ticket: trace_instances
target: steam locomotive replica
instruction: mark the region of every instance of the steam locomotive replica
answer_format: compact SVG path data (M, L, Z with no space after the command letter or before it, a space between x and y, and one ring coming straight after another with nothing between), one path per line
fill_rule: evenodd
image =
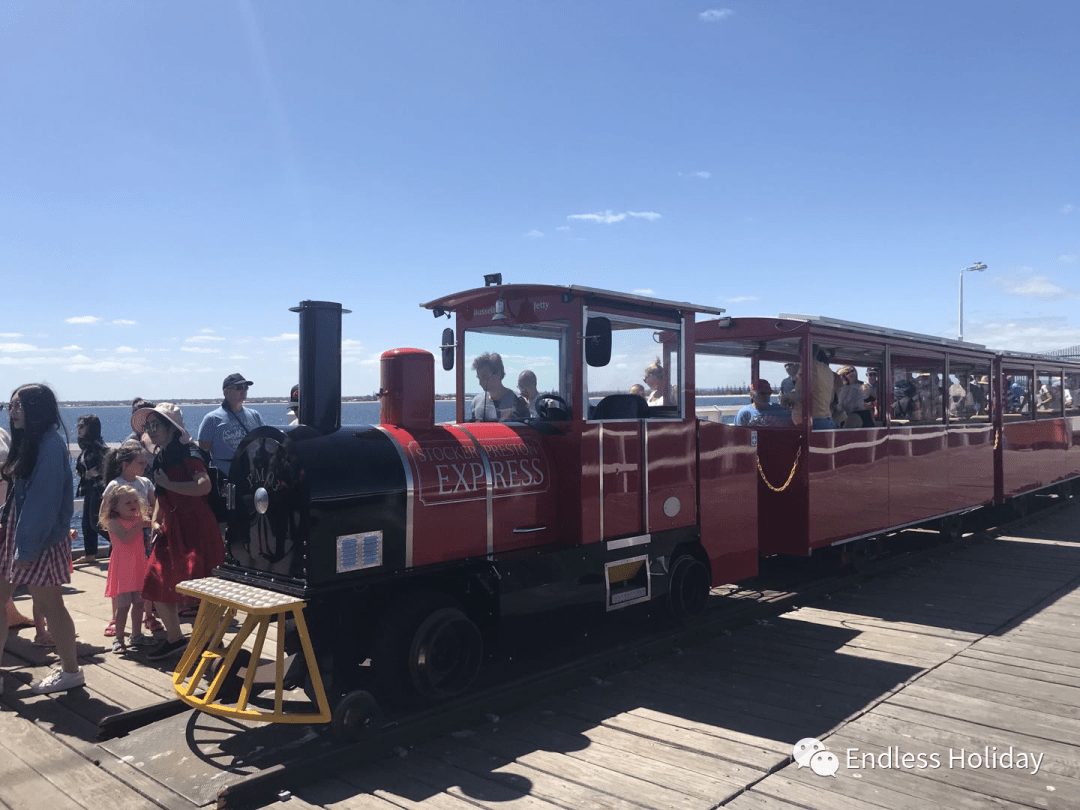
M712 586L753 577L763 555L808 555L834 547L849 548L905 527L927 525L957 535L966 513L981 507L1011 504L1020 510L1034 492L1073 494L1080 479L1080 403L1073 404L1080 361L992 351L975 344L815 317L732 318L715 308L577 286L506 285L496 282L421 305L456 322L443 332L439 359L456 378L456 420L435 423L435 355L418 349L393 349L381 355L380 425L340 425L342 305L311 300L300 303L300 426L252 430L238 448L230 473L226 563L210 578L184 583L178 589L201 600L191 640L173 676L176 693L189 705L218 715L275 722L327 722L353 732L385 701L439 702L466 692L481 667L485 642L508 617L568 606L614 611L656 601L679 620L704 612ZM884 381L867 400L873 426L816 429L811 395L792 401L792 423L775 427L738 426L697 405L697 382L737 365L756 380L791 363L807 370L842 362ZM497 353L512 372L532 370L540 392L528 418L483 422L489 402L471 377L472 359ZM930 379L919 416L900 408L903 381ZM625 390L651 361L663 376L648 399ZM309 700L297 708L288 695L300 687Z

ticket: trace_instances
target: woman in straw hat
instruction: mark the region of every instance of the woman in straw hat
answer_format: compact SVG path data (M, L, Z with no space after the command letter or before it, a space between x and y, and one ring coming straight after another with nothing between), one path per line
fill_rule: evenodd
M150 660L164 659L182 652L187 643L180 626L178 606L183 597L174 590L179 582L208 576L213 568L224 561L224 550L218 525L206 499L211 483L200 453L185 427L181 408L168 402L135 411L130 420L136 434L147 434L155 449L153 477L156 499L152 520L152 547L142 594L143 598L154 602L166 627L167 638L147 655Z

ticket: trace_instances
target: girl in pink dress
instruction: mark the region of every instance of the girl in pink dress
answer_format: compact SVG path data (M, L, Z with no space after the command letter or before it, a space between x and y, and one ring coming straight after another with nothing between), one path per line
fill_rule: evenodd
M108 569L105 595L113 598L115 606L115 625L116 637L112 646L112 653L126 652L125 633L129 608L132 614L133 645L138 646L144 639L140 631L143 614L143 600L141 595L147 567L143 530L150 526L150 506L132 486L121 484L112 487L103 498L100 514L100 524L108 532L112 548Z

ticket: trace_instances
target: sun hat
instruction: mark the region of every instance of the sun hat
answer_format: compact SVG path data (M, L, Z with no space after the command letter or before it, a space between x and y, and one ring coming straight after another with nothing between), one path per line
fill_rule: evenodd
M757 393L768 394L772 395L773 391L769 382L763 379L760 379L751 385L751 391Z
M222 387L223 390L230 387L230 386L243 384L248 386L253 385L252 381L248 380L241 374L239 372L230 374L223 380Z
M840 368L836 373L840 375L844 375L852 372L856 372L856 370L853 366L849 365L845 365Z
M784 369L789 369L793 367L798 369L800 366L800 362L791 361L784 363Z
M165 419L180 431L180 442L186 444L192 442L192 437L185 428L182 410L177 405L167 402L163 402L152 408L145 408L137 410L131 417L131 426L138 435L144 434L147 418L153 413Z

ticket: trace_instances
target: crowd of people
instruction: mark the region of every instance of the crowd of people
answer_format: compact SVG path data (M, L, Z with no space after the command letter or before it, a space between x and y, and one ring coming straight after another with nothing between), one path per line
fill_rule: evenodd
M0 623L0 638L6 641L9 627L36 626L35 644L54 647L61 663L30 688L39 695L84 686L86 677L77 659L75 625L62 597L76 564L98 564L98 538L107 539L110 554L104 596L111 600L112 618L104 634L113 637L113 653L136 653L151 661L174 658L186 647L180 612L194 610L174 588L180 582L207 576L226 559L222 529L210 506L211 471L217 468L226 474L238 445L248 433L263 424L259 413L243 405L252 382L237 372L224 378L222 405L204 417L194 438L186 427L182 410L170 402L153 403L139 398L132 402L131 435L118 447L109 449L102 440L100 419L88 413L77 420L77 492L83 499L83 555L73 562L72 549L78 533L70 527L76 493L72 478L67 434L53 390L43 384L22 385L13 392L8 403L10 433L0 428L0 600L6 604ZM21 614L12 598L23 587L31 596L33 618Z

